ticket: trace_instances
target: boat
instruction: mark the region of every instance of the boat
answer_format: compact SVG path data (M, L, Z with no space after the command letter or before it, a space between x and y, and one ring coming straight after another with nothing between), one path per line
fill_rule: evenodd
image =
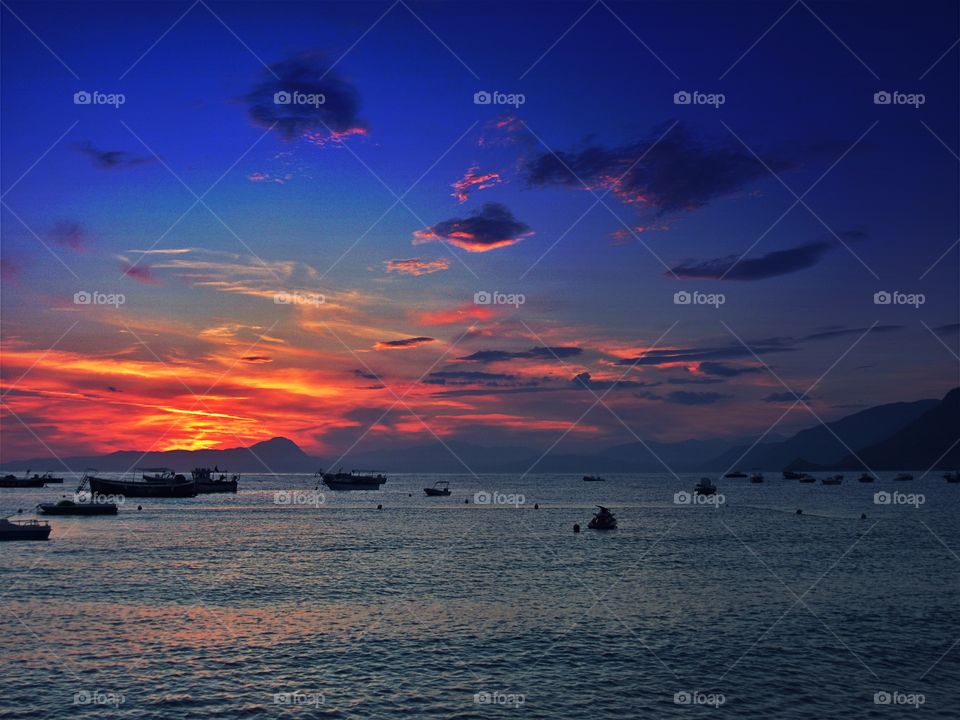
M586 475L582 478L584 482L602 482L606 479L597 475Z
M694 491L697 496L712 496L717 494L717 488L708 477L702 477L699 482L695 487Z
M863 483L871 483L875 481L875 477L869 472L864 472L858 477L858 482Z
M156 480L112 479L97 477L94 471L86 471L80 485L88 485L93 495L111 495L135 498L139 497L172 498L193 497L197 494L196 485L192 479L188 479L181 474L174 475L171 479Z
M748 476L747 474L741 471L732 471L734 472L729 472L724 475L724 478L747 478Z
M955 471L951 473L949 472L943 476L947 483L955 484L960 483L960 471Z
M900 473L893 478L896 481L912 481L915 477L911 474L907 473Z
M799 483L807 483L807 484L816 482L816 478L811 475L806 473L802 473L799 479Z
M783 479L788 480L801 480L803 473L792 471L786 470L782 472Z
M356 470L346 473L341 468L335 473L326 473L322 471L318 472L316 477L331 490L341 491L360 490L378 490L388 480L384 474L370 471L362 471Z
M617 528L617 521L614 515L608 508L598 505L599 512L595 514L588 524L588 528L600 530L608 530Z
M36 520L18 520L12 521L6 518L0 518L0 541L35 540L47 540L52 530L48 522Z
M448 481L439 481L434 484L434 487L424 488L424 491L427 496L449 496L451 492Z
M118 507L116 503L99 501L95 499L73 501L66 498L55 503L43 503L36 506L37 511L44 515L64 515L79 516L102 515L117 515Z
M750 483L764 483L764 477L761 472L754 472L750 477Z
M839 485L842 483L843 477L842 475L836 475L821 479L822 485Z
M31 479L34 480L39 480L46 484L61 484L65 481L63 477L55 477L52 473L46 472L47 473L40 474L34 473ZM27 473L29 476L29 469Z
M151 482L170 482L174 480L177 474L170 468L140 468L138 469L142 474L141 476L144 481Z
M236 493L238 488L239 474L234 474L228 477L226 473L220 472L217 466L212 470L208 468L201 468L197 467L192 472L192 477L196 487L197 494L227 493Z
M27 477L19 478L12 474L8 474L0 477L0 487L11 488L30 488L43 487L45 483L41 478L33 478Z

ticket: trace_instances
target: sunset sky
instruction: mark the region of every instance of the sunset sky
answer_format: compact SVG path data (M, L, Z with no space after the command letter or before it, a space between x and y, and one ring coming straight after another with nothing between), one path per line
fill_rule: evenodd
M768 430L780 435L880 403L940 396L958 383L958 12L956 3L562 3L10 3L2 8L2 459L132 449L221 448L285 435L318 456L372 448L456 440L494 446L601 448L624 441L755 437ZM724 295L722 306L675 304L679 291ZM923 295L923 305L874 304L880 291ZM722 106L674 103L680 91L723 95ZM123 94L123 104L75 104L75 92ZM277 91L324 95L323 104L276 104ZM523 104L475 104L481 91L523 95ZM874 103L880 91L924 96L922 104ZM523 304L476 304L482 292L523 295ZM815 385L806 408L789 396ZM105 304L75 302L95 292Z

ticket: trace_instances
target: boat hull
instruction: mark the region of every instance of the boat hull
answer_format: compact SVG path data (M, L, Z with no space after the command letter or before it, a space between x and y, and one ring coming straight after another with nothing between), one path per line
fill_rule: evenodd
M330 489L336 491L351 491L355 490L366 491L374 491L379 490L383 482L373 481L353 481L331 480L324 480L324 485Z
M168 483L128 481L91 477L89 481L91 491L96 494L109 495L121 495L134 498L146 497L163 498L172 498L193 497L197 494L196 485L193 480L176 481Z
M238 489L238 482L234 480L230 481L222 481L200 482L196 482L196 494L202 494L231 493L236 493Z
M113 503L81 503L63 506L51 503L37 505L37 509L40 514L47 515L72 516L115 515L119 512L117 505Z
M52 528L47 523L41 524L35 521L28 523L4 523L0 528L0 541L44 541L48 539Z
M25 479L19 478L17 479L0 479L0 487L11 488L36 488L44 486L44 481L41 479Z
M431 497L448 496L451 494L451 490L439 490L432 488L423 488L426 495Z

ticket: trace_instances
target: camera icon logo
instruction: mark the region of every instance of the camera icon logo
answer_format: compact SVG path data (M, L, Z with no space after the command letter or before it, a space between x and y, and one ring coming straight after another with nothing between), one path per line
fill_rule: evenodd
M278 293L274 295L274 303L277 304L284 304L284 305L292 303L292 296L288 293Z
M874 494L874 503L878 505L887 505L891 504L892 498L892 494L886 491L879 491Z
M679 491L674 494L674 504L683 505L687 505L691 503L692 496L689 492L685 491Z
M79 91L73 94L73 100L74 104L79 105L88 105L92 103L92 96L90 92L84 91Z
M874 694L874 703L878 705L888 705L892 703L892 696L890 692L884 691L879 691Z
M873 295L874 304L881 305L887 305L891 304L892 300L892 294L886 291L878 291Z
M686 91L679 91L674 94L673 98L674 104L681 105L687 105L691 104L692 100L692 96L690 92Z
M892 103L892 96L890 92L884 91L879 91L874 93L873 100L875 105L888 105Z
M484 91L479 91L473 94L473 100L474 104L481 105L488 105L492 103L492 96L490 92Z
M681 705L687 705L691 704L693 699L691 693L687 691L679 691L674 694L674 703Z
M91 304L92 300L92 294L86 291L79 291L74 294L73 299L74 303L78 305L87 305Z
M678 305L687 305L691 304L692 299L692 295L687 291L679 291L674 294L674 303Z
M480 491L474 494L474 503L480 505L486 505L491 503L492 497L490 493L486 491Z
M291 104L292 100L292 96L290 92L281 90L274 93L273 100L275 104L280 105L287 105Z
M492 294L486 291L479 291L474 294L474 303L478 305L487 305L491 304L492 300Z

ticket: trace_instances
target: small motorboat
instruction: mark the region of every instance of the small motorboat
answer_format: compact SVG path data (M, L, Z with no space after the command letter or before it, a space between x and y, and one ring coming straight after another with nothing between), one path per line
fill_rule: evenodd
M816 478L811 475L806 473L802 473L799 479L799 483L807 483L807 484L816 482Z
M434 484L434 487L424 488L425 494L430 497L441 496L449 496L451 492L448 481L439 481Z
M174 481L176 474L171 468L139 468L142 474L142 480L148 482L165 483L169 483Z
M731 478L729 479L738 478L747 478L748 476L747 474L741 471L732 471L734 472L729 472L724 475L724 478Z
M760 472L754 472L750 477L750 482L756 484L764 482L764 475Z
M197 494L230 493L237 493L240 474L235 474L230 477L216 466L213 470L206 468L195 468L192 472L192 477L194 481Z
M118 511L117 503L99 501L93 498L85 500L75 500L64 499L54 503L43 503L36 506L37 511L44 515L60 515L81 516L104 515L116 515Z
M900 473L894 477L894 481L912 481L915 477L911 474L907 473Z
M871 483L875 481L875 477L869 472L863 472L858 478L858 482L863 483Z
M6 474L0 478L0 487L15 488L26 488L43 487L45 482L40 476L35 474L31 478L29 469L21 479L13 474Z
M600 530L611 530L617 528L617 521L614 515L608 508L601 506L595 506L600 510L593 517L588 524L588 528Z
M48 540L51 530L49 523L37 520L16 520L12 521L6 518L0 518L0 541L35 540Z
M602 482L606 479L597 475L586 475L582 478L584 482Z
M843 477L842 475L836 475L821 479L822 485L839 485L842 483Z
M947 483L955 484L960 483L960 471L955 471L953 472L948 472L943 476Z
M340 469L334 473L320 471L316 475L319 481L326 485L329 489L337 491L370 490L375 491L380 490L382 485L387 482L387 476L378 472L354 470L348 473Z
M717 494L717 486L707 477L702 477L699 482L695 487L694 491L697 496L712 496Z
M803 474L799 472L786 470L782 472L783 479L788 480L800 480Z

